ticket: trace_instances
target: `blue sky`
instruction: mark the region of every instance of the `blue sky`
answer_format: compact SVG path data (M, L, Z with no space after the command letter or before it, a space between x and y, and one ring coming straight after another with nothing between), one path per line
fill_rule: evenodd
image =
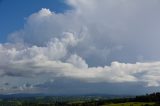
M159 43L160 35L160 16L159 12L160 8L160 1L158 0L150 1L152 0L120 0L116 1L110 0L64 0L2 0L0 2L0 82L0 93L41 93L64 94L85 94L89 93L122 94L141 94L158 91L160 86L160 41Z
M0 3L0 15L1 13L0 20L0 42L6 42L7 38L7 35L12 32L21 28L23 28L25 20L25 18L26 18L31 14L38 11L42 8L50 8L48 9L55 11L53 12L59 13L63 12L71 8L63 2L66 2L63 0L30 0L1 0Z

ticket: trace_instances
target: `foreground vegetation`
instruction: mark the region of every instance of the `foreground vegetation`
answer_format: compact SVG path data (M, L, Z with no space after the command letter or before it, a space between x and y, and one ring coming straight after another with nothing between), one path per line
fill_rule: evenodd
M19 97L15 97L1 98L0 101L0 106L160 106L160 93L154 93L149 95L149 94L142 96L130 97L122 98L106 99L104 96L103 98L98 96L93 97L87 96L89 97L84 96L78 97L55 97L51 96L45 97L47 96L43 97L39 96L40 97L22 97L24 98Z
M159 106L159 105L153 102L147 103L149 102L128 102L124 103L111 103L109 104L107 103L101 106L157 106L155 105Z

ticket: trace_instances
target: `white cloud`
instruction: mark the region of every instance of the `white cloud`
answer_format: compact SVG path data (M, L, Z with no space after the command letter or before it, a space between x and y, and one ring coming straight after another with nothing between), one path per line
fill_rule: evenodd
M80 57L78 55L74 54L75 55L71 55L69 59L68 58L67 62L72 64L77 67L83 69L84 68L88 68L88 66L84 60Z
M47 46L43 47L34 46L25 48L26 49L18 50L15 48L7 48L3 45L0 46L1 50L0 55L1 58L5 58L6 59L0 61L1 75L2 76L23 77L27 77L38 76L44 74L50 74L53 78L56 77L67 77L89 82L109 82L113 83L126 82L141 82L148 83L148 86L159 86L160 81L159 83L160 72L159 74L160 66L160 62L155 62L141 63L131 64L127 63L112 62L111 66L97 67L88 67L87 63L82 58L75 54L74 54L67 58L62 58L67 56L68 54L67 47L72 46L73 46L71 41L75 42L75 38L70 37L72 36L68 36L59 40L59 39L49 42L52 44L47 44ZM63 48L61 51L61 47Z
M116 1L108 0L67 0L67 4L75 8L64 13L56 13L52 12L48 9L43 8L40 11L29 16L26 23L22 29L9 35L9 43L4 44L0 44L0 76L9 76L16 77L23 76L27 77L40 76L43 74L51 75L51 77L67 77L81 80L89 82L109 82L113 83L134 82L140 82L145 83L149 86L159 86L159 72L160 68L159 55L160 51L159 44L159 29L160 25L159 21L160 17L158 13L159 7L159 0L152 1L148 0L120 0ZM136 62L139 56L143 57L143 62ZM40 80L45 80L45 78Z

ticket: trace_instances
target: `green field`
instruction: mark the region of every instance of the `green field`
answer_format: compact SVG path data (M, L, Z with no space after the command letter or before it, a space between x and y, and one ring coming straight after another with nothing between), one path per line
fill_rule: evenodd
M119 103L115 104L117 103L111 104L106 104L102 106L151 106L155 104L156 103L150 102L152 103L140 102L129 102L125 103Z

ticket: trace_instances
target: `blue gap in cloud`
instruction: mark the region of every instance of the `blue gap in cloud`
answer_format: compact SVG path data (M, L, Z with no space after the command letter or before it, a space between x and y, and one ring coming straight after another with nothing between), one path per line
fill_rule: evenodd
M0 43L5 43L7 40L7 35L10 33L20 29L24 27L23 26L25 22L25 18L32 14L33 13L38 11L42 8L47 8L57 13L62 13L66 11L71 9L71 7L66 4L65 1L66 0L0 0Z

